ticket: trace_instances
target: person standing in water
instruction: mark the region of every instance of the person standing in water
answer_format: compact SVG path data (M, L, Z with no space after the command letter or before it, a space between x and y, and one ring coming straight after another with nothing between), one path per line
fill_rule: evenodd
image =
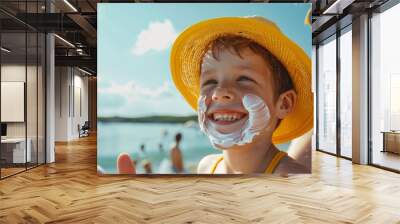
M181 133L177 133L175 136L175 143L172 147L170 151L170 156L172 164L172 168L175 173L182 173L184 170L183 160L182 157L182 153L179 145L182 139L182 135Z

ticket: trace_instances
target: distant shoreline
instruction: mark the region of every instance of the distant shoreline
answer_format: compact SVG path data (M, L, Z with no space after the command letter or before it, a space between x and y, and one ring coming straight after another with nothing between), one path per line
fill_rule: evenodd
M129 117L117 117L119 116L111 117L98 117L97 120L101 122L110 122L131 123L185 123L189 121L193 121L197 122L198 119L196 114L191 116L155 116L137 117L133 118Z

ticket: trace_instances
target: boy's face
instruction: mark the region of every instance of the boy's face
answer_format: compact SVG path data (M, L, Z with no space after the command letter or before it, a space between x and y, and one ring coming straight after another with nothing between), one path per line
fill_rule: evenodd
M219 52L219 60L214 58L211 51L208 51L203 58L203 62L201 66L200 85L200 94L206 97L207 112L206 113L206 119L213 123L217 130L222 133L230 133L242 127L248 119L248 113L242 104L243 95L252 94L260 97L265 103L270 111L269 134L271 135L278 119L276 115L274 96L274 89L272 73L270 66L263 57L246 48L241 51L241 57L235 53L228 50L223 50Z

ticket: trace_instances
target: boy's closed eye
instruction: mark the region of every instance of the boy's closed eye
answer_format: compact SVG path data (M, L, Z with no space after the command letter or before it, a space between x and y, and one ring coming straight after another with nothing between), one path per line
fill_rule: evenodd
M247 76L243 75L241 75L237 80L237 81L244 82L252 82L256 84L258 84L255 80Z
M209 79L205 81L204 81L201 86L202 87L204 87L210 85L218 84L217 80L213 79Z
M241 77L240 75L236 81L241 82L252 82L256 84L258 84L255 80L247 76L243 75L241 75ZM210 79L205 81L204 81L201 86L204 87L209 85L213 85L218 84L218 81L214 79Z

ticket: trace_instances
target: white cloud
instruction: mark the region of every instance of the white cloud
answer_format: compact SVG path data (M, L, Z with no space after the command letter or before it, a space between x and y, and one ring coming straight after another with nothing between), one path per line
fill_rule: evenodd
M166 19L162 22L157 21L155 22L150 22L149 26L144 30L141 31L137 37L135 45L132 50L132 53L136 55L142 55L146 53L151 50L160 51L166 49L171 45L178 35L175 30L171 21Z
M172 92L169 84L165 82L160 86L155 88L151 88L139 85L137 82L131 81L124 83L118 83L111 81L109 84L103 87L99 86L99 93L104 94L108 94L117 95L121 97L126 98L127 101L132 102L140 98L144 99L153 98L159 98L167 96L171 96Z
M172 84L166 81L161 85L156 87L144 86L134 81L130 81L125 83L119 83L112 81L103 81L103 84L98 86L99 100L99 114L102 116L144 116L158 114L163 115L167 114L178 115L182 115L193 114L193 110L189 107L183 99L172 86Z

